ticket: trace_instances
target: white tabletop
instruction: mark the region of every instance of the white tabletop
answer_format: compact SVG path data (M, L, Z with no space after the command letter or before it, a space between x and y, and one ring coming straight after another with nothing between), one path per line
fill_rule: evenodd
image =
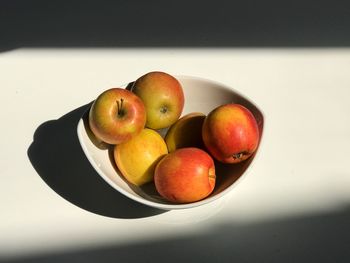
M86 262L117 262L215 262L219 259L225 262L313 262L349 262L350 255L350 49L166 49L21 49L0 53L1 122L0 165L0 257L15 262L73 262L76 258ZM98 176L86 159L75 136L76 124L86 105L105 89L127 83L152 70L160 70L176 75L191 75L211 79L231 86L256 103L265 113L265 131L259 154L248 174L224 199L194 209L164 212L145 207L129 200L114 190Z

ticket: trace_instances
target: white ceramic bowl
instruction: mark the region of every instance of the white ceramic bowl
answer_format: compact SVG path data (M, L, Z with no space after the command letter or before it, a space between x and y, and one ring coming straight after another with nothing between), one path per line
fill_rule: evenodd
M77 132L79 140L83 150L91 164L100 176L115 189L126 196L136 201L149 206L166 210L190 208L206 204L220 198L233 189L239 179L247 172L247 168L251 165L258 151L249 159L239 164L222 164L215 162L217 179L215 188L212 194L204 200L186 204L173 204L163 199L157 192L152 183L142 187L137 187L128 183L115 166L111 149L100 147L93 142L87 121L87 112L80 120L77 127ZM231 88L217 82L201 78L186 76L176 76L182 85L185 96L185 103L183 115L192 112L200 112L207 114L217 106L227 103L240 103L249 109L253 114L257 120L260 132L260 143L263 132L264 116L260 109L250 100Z

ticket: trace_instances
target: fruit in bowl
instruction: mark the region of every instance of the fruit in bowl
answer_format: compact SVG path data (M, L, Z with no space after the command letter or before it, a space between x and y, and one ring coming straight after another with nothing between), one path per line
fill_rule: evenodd
M203 140L206 147L215 159L224 163L239 163L249 158L254 153L258 146L259 140L259 132L258 125L254 116L247 108L239 104L230 103L230 104L221 105L210 112L206 118L203 125Z
M159 160L168 153L167 147L163 139L156 131L145 128L137 135L131 139L114 147L114 159L117 166L126 180L135 185L140 186L149 182L153 181L154 171Z
M156 188L160 195L169 201L176 203L186 203L198 201L207 197L214 190L216 179L214 161L207 152L197 148L192 147L190 148L181 148L165 156L156 166L154 178Z
M98 148L89 137L83 119L78 124L78 136L84 152L94 168L109 184L121 193L136 201L149 206L167 210L189 208L209 203L222 197L233 189L236 183L251 165L256 155L263 131L264 123L264 117L260 109L249 100L231 88L217 82L201 78L185 76L177 76L176 78L182 88L185 101L181 115L175 118L175 121L160 132L157 128L143 127L138 134L144 139L137 140L138 135L133 136L124 142L114 145L112 150ZM246 145L255 145L253 138L257 135L256 147L249 148L243 147L236 147L237 152L230 151L230 155L235 156L239 163L225 163L221 161L220 155L214 156L212 148L216 149L222 141L229 140L223 144L226 148L235 144L239 145L237 140L234 144L230 138L212 136L210 131L206 136L204 130L213 131L221 127L217 122L221 121L227 124L226 129L233 134L239 134L238 127L249 127L239 118L248 118L246 114L229 113L226 119L220 114L211 114L218 108L233 103L247 109L256 120L258 131L254 136L246 136ZM173 154L181 150L195 147L198 151L202 151L214 161L215 179L215 185L212 177L209 181L209 166L203 166L197 170L192 167L200 167L202 161L191 161L203 155L197 152L193 152L182 159L191 160L183 163L175 169ZM142 149L146 152L154 148L148 136L142 136L142 132L147 129L158 134L162 133L163 151L153 155L154 163L146 161L146 154L142 153ZM187 117L195 115L200 112L201 123L188 128L187 124L181 125L182 120L193 120ZM117 166L114 156L119 146L120 156L123 156L122 165ZM180 181L184 181L182 187L190 192L175 190ZM149 93L150 99L157 101L160 95L155 93ZM191 177L201 178L201 183L197 182L189 183ZM202 140L203 146L199 146L194 143L196 138ZM143 171L147 170L147 164L151 169L147 176L142 176ZM172 170L178 170L178 175L168 176ZM210 143L203 144L209 138L214 142L212 147ZM208 176L193 176L201 171ZM122 147L128 144L134 144L121 151ZM181 138L178 142L174 144L174 137ZM135 180L131 178L147 178L147 180ZM215 122L213 116L220 116ZM136 171L133 177L127 175ZM232 123L232 119L237 119L236 124ZM187 175L179 177L180 172ZM163 161L169 165L160 165ZM249 157L243 154L249 152ZM183 178L172 181L175 178ZM176 131L173 135L172 129ZM167 148L171 149L169 154ZM144 105L144 101L139 97ZM204 182L206 177L206 187Z
M183 110L184 104L184 95L182 87L180 83L176 78L169 74L164 72L154 71L155 72L150 72L138 78L135 82L131 89L133 93L140 97L146 107L147 118L146 127L154 129L160 129L168 127L174 123L180 116Z
M204 149L204 144L202 138L202 127L206 116L202 113L198 112L193 112L183 116L170 127L165 135L165 139L169 152L172 152L180 148L190 147L194 147Z
M120 88L112 88L101 93L93 103L89 111L89 125L92 132L96 137L104 142L111 144L118 144L129 140L140 132L144 128L146 120L146 114L144 105L140 98L128 90Z

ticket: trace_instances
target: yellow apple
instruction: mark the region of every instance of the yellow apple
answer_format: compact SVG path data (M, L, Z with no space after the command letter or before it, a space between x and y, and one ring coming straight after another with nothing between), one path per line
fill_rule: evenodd
M127 181L135 185L140 186L149 182L153 181L155 167L162 157L168 153L166 144L163 138L155 131L151 129L145 128L136 136L124 143L115 146L114 151L114 159L118 168Z
M165 139L169 152L172 152L179 148L190 147L204 148L204 144L202 138L202 127L206 116L202 113L198 112L194 112L185 115L175 122L170 128L166 134Z

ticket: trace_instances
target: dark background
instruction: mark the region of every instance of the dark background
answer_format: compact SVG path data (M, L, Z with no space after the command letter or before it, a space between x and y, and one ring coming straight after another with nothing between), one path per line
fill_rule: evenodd
M37 48L104 47L344 47L350 45L350 1L324 0L317 1L299 0L288 1L266 0L261 1L241 0L230 0L201 1L179 0L174 1L158 0L139 1L133 0L99 1L79 0L75 1L39 0L28 1L0 0L0 47L2 51L23 47Z

